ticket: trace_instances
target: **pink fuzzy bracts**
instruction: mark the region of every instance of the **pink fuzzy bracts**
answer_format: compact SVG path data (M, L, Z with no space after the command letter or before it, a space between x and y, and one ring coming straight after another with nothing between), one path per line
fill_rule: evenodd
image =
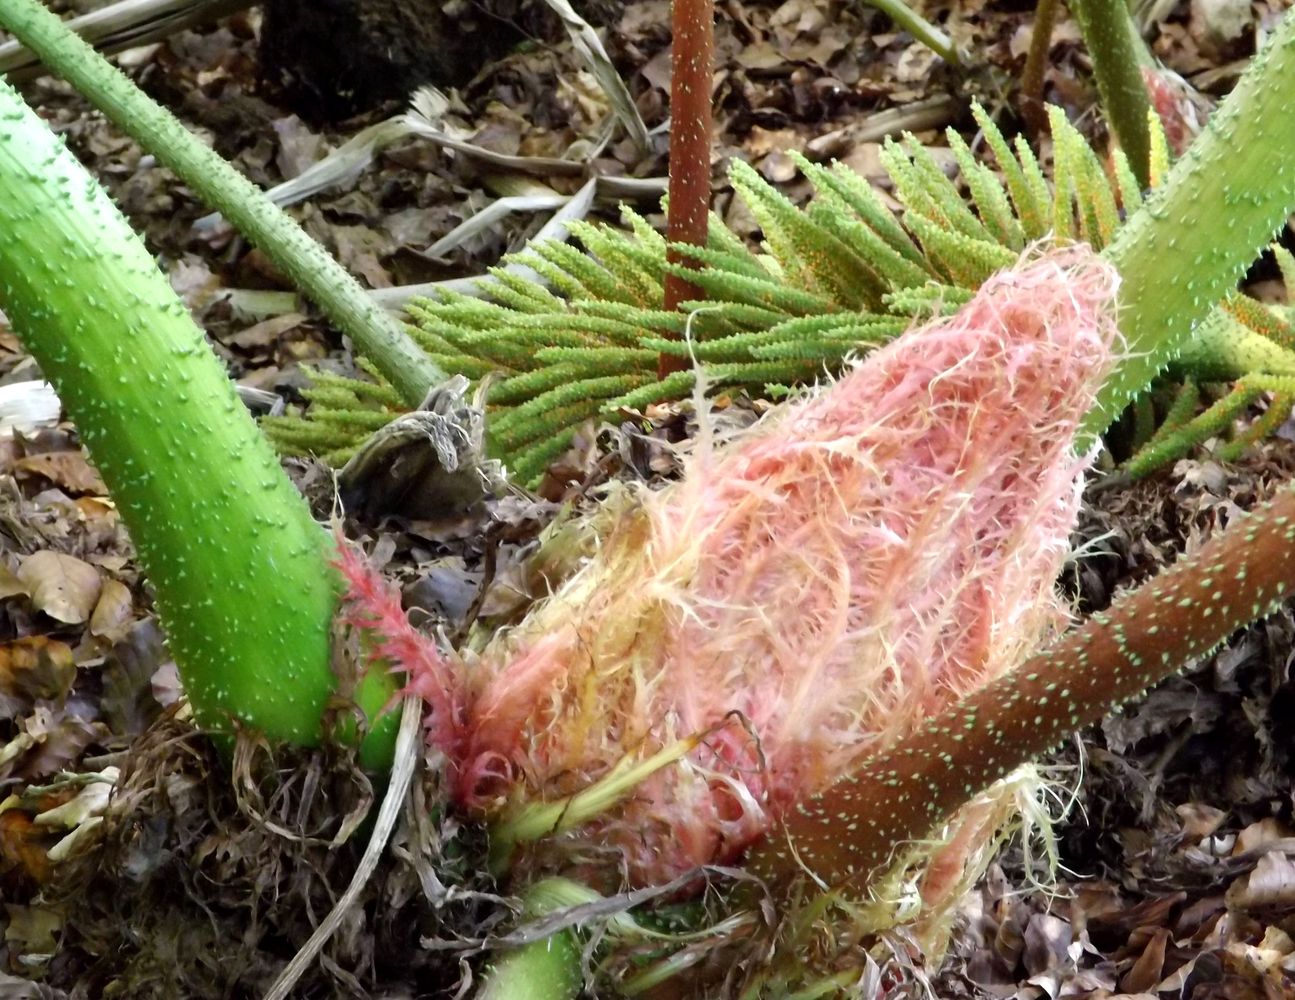
M635 882L659 883L698 864L728 860L768 829L777 813L818 792L961 693L1016 665L1068 617L1053 591L1077 508L1085 460L1074 456L1074 433L1113 361L1115 271L1084 247L1055 250L993 277L957 315L914 330L870 356L840 380L783 408L745 436L717 450L698 448L682 482L655 493L642 492L609 516L597 555L519 627L495 639L468 672L467 749L460 766L458 795L469 808L504 818L522 804L570 796L625 760L645 758L681 738L708 733L701 747L656 772L579 838L619 847Z

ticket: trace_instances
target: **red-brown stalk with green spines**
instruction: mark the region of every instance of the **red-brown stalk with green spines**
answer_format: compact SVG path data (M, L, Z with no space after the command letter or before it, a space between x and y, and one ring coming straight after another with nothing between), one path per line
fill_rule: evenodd
M753 850L748 863L757 872L772 877L808 870L828 886L863 885L906 841L927 836L974 794L1032 758L1055 747L1070 734L1221 644L1233 631L1271 612L1295 587L1295 486L1286 486L1277 498L1232 524L1189 557L1183 559L1012 672L965 697L824 794L786 813L781 830Z
M671 242L703 247L707 240L710 193L710 159L712 124L712 71L714 40L714 0L674 0L672 11L672 64L669 178L668 236ZM682 302L704 298L703 291L677 274L668 274L664 286L664 308L676 310ZM686 367L684 359L661 353L657 364L660 379ZM673 264L696 265L672 251L669 259Z
M1020 112L1035 140L1047 133L1048 123L1043 96L1045 71L1047 67L1057 9L1057 0L1037 0L1027 59L1021 78Z

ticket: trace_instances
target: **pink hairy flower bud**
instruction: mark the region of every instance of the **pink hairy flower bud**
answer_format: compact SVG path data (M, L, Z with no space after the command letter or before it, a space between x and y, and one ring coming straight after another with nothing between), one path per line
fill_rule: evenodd
M1113 362L1115 271L1083 246L1040 254L990 279L959 313L913 330L866 358L839 380L778 409L752 431L717 449L697 448L682 481L657 492L639 491L600 516L598 554L519 626L495 638L455 688L449 671L431 665L432 718L446 713L437 739L457 752L457 797L469 810L505 819L527 804L573 795L617 768L704 733L701 745L639 782L629 796L576 834L576 842L615 845L635 883L659 883L701 864L732 860L790 808L821 791L951 702L1020 663L1068 618L1053 589L1075 517L1086 459L1074 453L1074 432Z

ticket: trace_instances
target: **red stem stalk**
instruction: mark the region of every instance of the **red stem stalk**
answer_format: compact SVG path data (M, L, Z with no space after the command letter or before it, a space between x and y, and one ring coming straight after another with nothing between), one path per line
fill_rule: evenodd
M673 242L704 247L707 239L711 176L710 159L712 132L712 71L714 40L714 0L674 0L672 11L672 68L669 179L668 238ZM665 309L674 310L682 302L702 298L701 289L673 273L665 278ZM662 353L658 362L658 373L661 378L685 368L684 359ZM673 263L688 263L672 251L668 259Z
M1048 134L1048 122L1044 99L1045 74L1048 63L1057 9L1057 0L1037 0L1029 50L1021 79L1020 111L1035 141Z
M1295 485L1291 485L1257 511L1233 523L1197 551L1061 638L1054 646L937 715L922 728L814 800L785 816L782 828L753 850L748 863L753 870L771 877L797 872L802 863L832 887L863 881L888 862L897 845L928 835L974 794L1180 668L1186 662L1207 654L1237 629L1270 613L1295 586Z

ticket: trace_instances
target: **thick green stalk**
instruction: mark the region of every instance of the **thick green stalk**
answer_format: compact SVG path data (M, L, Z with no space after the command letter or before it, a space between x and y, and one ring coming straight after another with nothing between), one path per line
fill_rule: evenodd
M582 982L580 947L572 931L564 930L544 939L533 942L504 954L486 969L481 990L476 994L477 1000L572 1000L579 995Z
M1295 156L1291 156L1291 136L1295 135L1295 12L1289 12L1197 140L1172 169L1166 181L1122 227L1105 253L1121 272L1120 323L1131 354L1102 389L1095 407L1084 424L1089 437L1104 430L1181 350L1194 328L1235 285L1258 251L1285 222L1295 206Z
M281 740L310 745L320 739L320 714L336 685L330 667L330 627L338 588L327 564L327 536L312 518L232 388L218 360L143 245L100 187L9 86L0 84L0 306L57 389L109 487L136 544L197 718L205 726L228 731L232 718ZM381 724L365 745L365 760L376 767L389 763L395 731L395 717ZM389 697L391 681L382 675L366 682L361 700L371 716Z
M382 371L410 407L420 405L430 387L444 380L444 374L417 348L396 317L375 305L358 282L261 191L183 127L171 114L152 100L36 0L4 0L0 5L0 22L50 68L68 80L107 117L165 164L208 203L218 208L235 227L263 250Z
M486 966L476 1000L572 1000L579 995L583 983L582 946L574 928L564 928L547 937L524 944L505 952ZM590 901L598 897L591 890L565 879L541 879L528 888L522 898L524 920L536 920Z
M1126 155L1140 185L1146 189L1150 180L1150 160L1149 101L1142 77L1140 58L1143 48L1131 15L1124 0L1073 0L1071 8L1080 26L1093 67L1105 115Z

